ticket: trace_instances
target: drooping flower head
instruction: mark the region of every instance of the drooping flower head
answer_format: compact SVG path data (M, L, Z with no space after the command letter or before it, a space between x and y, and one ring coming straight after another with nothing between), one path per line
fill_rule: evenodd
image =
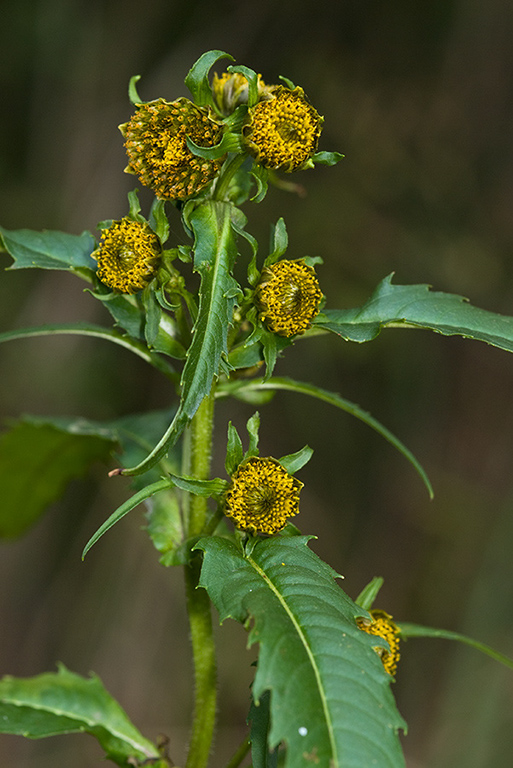
M303 484L287 472L283 466L274 458L251 457L240 465L231 478L232 483L225 496L225 514L234 521L237 528L255 533L274 534L284 527L288 519L299 513L299 494Z
M240 104L247 104L248 100L248 82L246 77L240 73L236 72L233 73L225 72L219 76L214 72L212 84L212 91L215 104L221 114L226 115L230 115ZM258 94L259 98L269 91L271 87L266 86L260 74L258 77Z
M313 268L309 266L302 260L293 261L287 260L282 260L263 270L261 280L256 292L256 301L261 319L271 332L287 337L304 333L308 328L312 320L318 313L322 294Z
M322 127L323 119L306 99L302 88L298 87L291 89L281 85L268 87L265 97L248 110L248 121L243 130L247 150L260 164L269 169L280 169L289 173L312 165L310 159L316 151Z
M135 174L143 185L151 188L159 199L185 200L195 195L217 175L223 159L209 160L196 156L189 150L186 140L187 135L198 147L212 147L220 141L223 129L210 118L207 110L199 107L184 97L172 102L167 102L163 99L137 105L135 114L120 129L125 139L125 146L129 160L127 171Z
M399 629L396 624L392 621L392 617L384 611L378 610L371 610L372 621L366 618L360 618L356 621L360 629L372 635L378 636L387 641L390 647L390 651L378 646L375 649L381 659L385 669L392 677L395 673L400 656L399 649Z
M92 255L97 261L98 265L97 276L103 283L116 291L123 293L132 294L144 288L151 280L155 274L159 265L162 249L160 240L147 223L136 221L127 216L103 229L100 239L99 246Z

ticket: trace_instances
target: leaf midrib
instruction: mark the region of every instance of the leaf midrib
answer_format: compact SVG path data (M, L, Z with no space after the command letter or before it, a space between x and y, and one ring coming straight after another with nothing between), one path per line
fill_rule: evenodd
M333 757L333 768L337 768L339 764L331 717L326 696L322 682L322 678L314 656L298 621L279 590L264 570L250 556L246 559L266 584L267 584L278 600L287 615L298 635L308 657L315 676L317 686L321 700Z

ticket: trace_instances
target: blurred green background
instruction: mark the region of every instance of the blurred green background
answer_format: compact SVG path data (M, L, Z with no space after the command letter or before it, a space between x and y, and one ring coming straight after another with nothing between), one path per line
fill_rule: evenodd
M439 290L462 294L483 308L513 315L513 6L509 0L378 0L219 2L187 0L5 0L2 4L0 167L0 222L7 228L94 230L99 220L124 216L134 178L122 173L126 160L117 125L129 119L127 85L131 74L143 75L138 89L144 99L185 96L184 75L203 50L222 48L272 82L281 74L302 85L325 120L320 149L342 151L347 157L337 166L298 174L308 194L301 198L273 189L259 206L247 207L248 229L266 245L271 222L284 215L289 231L291 258L320 254L319 278L332 308L362 304L380 279L395 269L397 283L427 282ZM345 577L344 588L353 598L375 574L386 578L378 605L400 619L462 631L513 655L513 602L513 357L483 344L419 331L387 331L370 345L350 345L332 337L298 342L278 364L277 373L320 384L360 404L397 434L419 456L436 490L433 502L406 460L363 424L321 403L281 392L262 412L261 454L283 455L309 443L316 453L300 476L303 482L301 531L319 535L312 548ZM180 571L163 569L143 531L143 512L138 509L107 535L81 563L80 552L91 533L129 493L124 480L107 481L103 465L90 478L75 482L25 538L0 547L0 673L31 675L53 668L57 659L83 675L94 669L148 738L168 734L172 758L181 763L189 718L189 651ZM405 643L394 690L410 731L404 742L408 768L509 768L513 751L513 674L470 649L432 639ZM169 387L129 353L102 342L67 338L16 342L0 347L0 414L4 420L24 413L78 415L106 419L170 404ZM82 282L61 272L5 272L0 282L0 329L83 319L108 324L106 311L84 291ZM215 767L222 766L244 731L254 651L246 651L244 630L229 621L219 631L221 709ZM93 739L77 736L33 742L0 736L0 764L9 768L100 765L100 752ZM221 473L227 421L231 417L241 429L253 408L223 401L217 419L215 472ZM171 216L172 240L184 241L177 213Z

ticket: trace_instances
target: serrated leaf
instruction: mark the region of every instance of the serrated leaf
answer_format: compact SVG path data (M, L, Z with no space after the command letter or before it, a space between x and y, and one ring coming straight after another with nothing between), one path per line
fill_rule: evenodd
M21 535L38 520L50 504L59 498L70 480L82 476L95 462L108 460L115 444L110 437L79 434L61 430L49 424L38 424L22 421L0 436L0 485L2 497L0 508L0 538L13 538Z
M85 232L78 236L57 231L49 231L37 232L26 229L10 231L0 227L0 235L4 248L15 261L9 269L35 268L65 270L74 269L86 269L90 271L96 271L96 262L90 257L96 246L94 238L89 232Z
M133 765L135 761L159 759L158 749L140 734L121 707L106 690L98 677L94 675L87 679L69 671L61 664L57 673L46 673L30 678L4 677L0 682L0 733L21 735L35 739L61 734L85 732L95 737L109 759L121 766Z
M205 552L200 585L206 588L223 621L230 617L242 622L253 621L248 642L260 642L260 651L253 691L254 701L259 701L267 689L271 692L271 728L268 745L271 749L283 741L286 746L286 767L353 768L375 765L381 768L400 768L405 764L396 730L405 726L396 708L390 689L390 679L373 647L377 639L358 629L355 620L363 611L352 602L335 582L336 573L318 558L307 546L308 537L280 537L259 541L248 558L230 541L212 537L198 541L197 547Z
M227 353L227 335L237 297L241 290L231 273L237 256L234 232L231 225L232 207L230 203L208 201L200 205L190 214L189 221L195 236L194 257L194 269L201 274L199 309L193 332L193 336L181 378L182 389L179 409L168 429L149 456L139 465L123 472L128 475L139 474L154 465L176 441L194 415L204 397L210 394L213 380L219 373L222 355Z
M339 335L346 340L360 342L370 341L378 335L383 327L402 325L428 329L446 335L457 335L482 341L508 351L513 351L513 317L498 314L472 306L464 297L446 293L431 291L429 285L417 285L405 286L392 284L392 273L380 283L371 297L362 307L346 310L325 310L314 319L314 324Z

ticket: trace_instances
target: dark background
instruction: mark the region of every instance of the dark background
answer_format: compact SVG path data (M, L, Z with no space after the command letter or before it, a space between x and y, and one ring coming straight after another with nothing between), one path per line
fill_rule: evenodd
M94 230L99 220L124 216L135 179L122 173L126 160L117 125L129 119L127 84L132 74L142 74L139 91L144 99L187 95L182 79L202 51L219 47L273 83L281 73L302 85L325 120L320 149L341 151L347 156L339 165L296 175L309 193L303 199L273 189L261 205L247 207L248 229L266 246L270 222L284 215L290 233L289 256L322 255L325 264L317 270L331 308L362 304L382 277L395 270L397 283L430 283L435 289L461 294L483 308L513 315L513 5L507 0L388 0L221 2L154 0L4 0L2 6L0 164L0 221L7 228ZM261 453L281 456L309 443L316 453L303 472L301 530L319 535L312 548L345 577L344 587L353 598L375 574L386 578L378 605L400 619L464 632L513 655L512 356L484 344L417 331L386 330L374 343L359 346L328 336L296 344L279 363L276 371L332 389L372 412L416 453L436 488L433 502L407 461L365 425L321 403L281 392L262 412ZM82 563L79 555L90 534L129 493L124 481L106 481L104 467L97 467L92 478L76 483L23 540L3 544L0 551L0 672L28 676L53 668L57 659L81 674L95 670L147 737L169 734L173 759L181 763L189 718L189 652L180 571L163 569L142 529L143 513L138 509L107 535ZM439 640L412 640L404 645L394 690L410 731L404 742L408 768L508 768L513 748L512 673L470 649ZM100 420L170 404L170 391L141 361L110 344L71 338L17 342L0 348L1 417L15 417L21 413L83 415ZM109 322L103 308L83 291L83 282L62 272L5 272L0 282L1 330L47 322L82 321ZM229 621L219 631L220 685L219 751L212 765L221 767L244 732L253 651L246 652L244 630ZM92 739L78 736L35 742L5 736L0 738L0 764L9 768L99 765L100 751ZM221 473L228 418L241 427L254 410L239 403L222 403L217 419L215 472ZM179 218L174 213L171 238L183 242Z

